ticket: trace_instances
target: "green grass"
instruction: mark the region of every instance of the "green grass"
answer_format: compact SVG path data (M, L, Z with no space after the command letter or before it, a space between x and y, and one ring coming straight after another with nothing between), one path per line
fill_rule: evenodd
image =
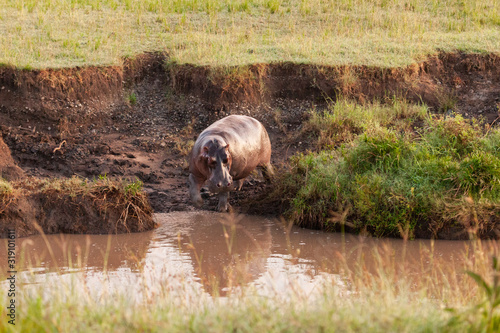
M22 302L24 310L19 314L20 318L15 327L7 326L4 320L0 326L4 326L5 332L45 332L49 331L72 332L86 332L90 330L97 332L135 332L139 331L158 332L311 332L363 331L374 332L434 332L446 326L449 315L429 300L417 302L406 296L389 300L381 295L374 294L364 301L357 297L350 300L342 299L332 290L328 290L318 301L305 301L297 300L286 302L272 297L252 296L234 297L190 304L175 305L174 300L167 296L153 298L150 303L134 304L123 295L114 297L104 302L94 302L84 298L79 301L72 296L65 300L56 295L52 301L44 300L39 296L27 297Z
M134 105L137 103L137 97L135 93L134 92L130 93L127 97L127 101L128 99L129 104L133 106Z
M0 63L13 65L19 68L38 68L120 64L123 57L132 57L145 51L167 51L176 63L223 66L286 61L322 64L362 64L386 67L406 65L438 51L500 52L500 3L495 0L465 1L383 0L376 1L358 0L329 1L325 0L228 0L220 1L208 0L146 1L130 0L119 2L114 0L100 1L66 0L52 1L0 0Z
M311 135L318 138L320 152L294 156L289 170L279 179L276 193L287 193L285 200L291 204L287 215L300 225L318 228L333 229L340 221L359 231L365 229L379 236L395 236L412 237L415 230L420 228L435 236L442 228L457 225L474 234L483 235L493 227L489 221L491 216L500 217L500 152L497 143L500 138L500 129L486 130L474 120L466 120L459 115L445 116L425 114L425 107L410 105L403 101L384 106L374 103L361 106L348 101L340 101L323 114L316 114L309 119L309 128L322 127L321 131L311 131ZM420 121L417 129L410 125Z
M314 110L310 111L309 121L305 123L302 131L304 135L313 135L318 137L316 141L318 148L333 147L338 144L351 141L359 134L373 127L387 127L391 126L399 131L411 132L413 124L426 118L428 112L427 107L420 105L413 105L404 100L396 98L389 99L386 104L376 101L372 103L367 107L348 99L340 98L336 103L330 102L327 110L321 113Z

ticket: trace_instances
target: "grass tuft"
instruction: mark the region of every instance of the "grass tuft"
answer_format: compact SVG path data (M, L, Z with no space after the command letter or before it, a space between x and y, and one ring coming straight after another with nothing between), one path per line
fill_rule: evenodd
M127 99L130 105L135 105L137 102L137 97L135 93L133 92L132 92L128 95Z
M2 178L0 178L0 196L8 196L13 194L13 188L10 182L7 181Z
M8 205L12 202L14 195L14 189L11 183L7 181L0 177L0 214L1 214L6 210Z

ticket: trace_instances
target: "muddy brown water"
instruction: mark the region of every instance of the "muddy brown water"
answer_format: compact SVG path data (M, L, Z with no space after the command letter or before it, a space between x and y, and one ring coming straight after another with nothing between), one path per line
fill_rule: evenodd
M208 295L225 295L239 286L253 286L259 289L281 293L293 286L299 286L304 293L309 293L324 281L332 281L343 288L350 273L360 269L375 274L380 267L412 279L417 283L428 278L442 278L455 281L463 276L465 261L471 258L471 241L418 240L405 242L399 239L377 239L337 233L329 233L289 226L279 219L252 216L223 214L208 212L174 212L165 214L156 214L155 218L160 225L156 230L142 233L111 235L71 235L65 234L27 237L16 239L17 267L21 284L36 285L44 284L50 281L55 287L62 281L77 276L81 278L85 288L99 295L110 291L124 291L129 294L139 294L146 288L150 291L166 290L177 291L188 289L197 290ZM0 258L6 258L7 241L1 239ZM487 248L497 243L485 242ZM2 273L6 273L6 267L1 265Z

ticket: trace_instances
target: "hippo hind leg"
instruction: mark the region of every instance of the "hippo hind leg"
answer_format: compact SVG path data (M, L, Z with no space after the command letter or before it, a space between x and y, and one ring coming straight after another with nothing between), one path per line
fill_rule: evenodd
M203 200L200 194L200 190L204 182L199 179L197 179L193 174L189 174L189 191L191 199L192 202L195 207L200 208L203 204Z
M229 196L229 192L221 192L219 195L219 200L217 210L220 212L228 212L231 208L230 204L228 202Z
M272 179L274 176L274 169L270 162L260 166L262 171L263 176L267 183L271 183Z

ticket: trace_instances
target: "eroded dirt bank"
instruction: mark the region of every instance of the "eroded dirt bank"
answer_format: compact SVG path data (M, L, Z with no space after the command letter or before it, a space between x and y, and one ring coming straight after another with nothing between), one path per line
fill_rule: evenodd
M0 136L0 238L7 237L9 230L16 229L17 237L22 237L40 233L42 231L47 234L64 232L83 234L88 233L97 234L136 232L154 229L157 225L153 220L153 211L146 195L138 190L140 183L136 182L121 182L102 177L92 181L77 177L66 178L48 177L44 179L31 176L24 173L22 169L17 166L2 138Z
M2 196L0 203L0 239L8 236L8 230L16 229L16 236L21 237L39 234L42 229L45 234L61 233L78 234L111 234L146 231L156 228L156 224L153 219L151 206L144 195L139 194L127 199L115 184L97 184L93 186L86 186L76 185L74 192L67 189L48 186L43 180L28 178L22 181L14 182L15 190L14 195Z
M312 148L296 136L311 109L322 110L326 100L343 96L361 101L382 100L397 95L414 102L425 102L434 112L455 111L467 117L478 117L489 123L497 123L500 94L500 57L496 55L470 55L458 53L437 55L417 64L402 69L386 69L357 66L330 67L284 63L255 65L223 70L170 63L166 54L146 54L124 61L124 66L25 71L5 67L0 69L0 130L14 160L27 176L48 177L76 175L91 179L103 175L143 181L154 210L158 212L193 209L188 201L186 180L188 176L186 158L191 142L201 130L217 119L229 114L247 114L255 117L264 123L269 132L273 146L273 163L278 167L285 165L292 154ZM232 195L230 202L244 212L279 215L282 203L263 201L264 192L272 190L256 177L243 187L243 191ZM217 201L210 198L203 209L214 209Z

